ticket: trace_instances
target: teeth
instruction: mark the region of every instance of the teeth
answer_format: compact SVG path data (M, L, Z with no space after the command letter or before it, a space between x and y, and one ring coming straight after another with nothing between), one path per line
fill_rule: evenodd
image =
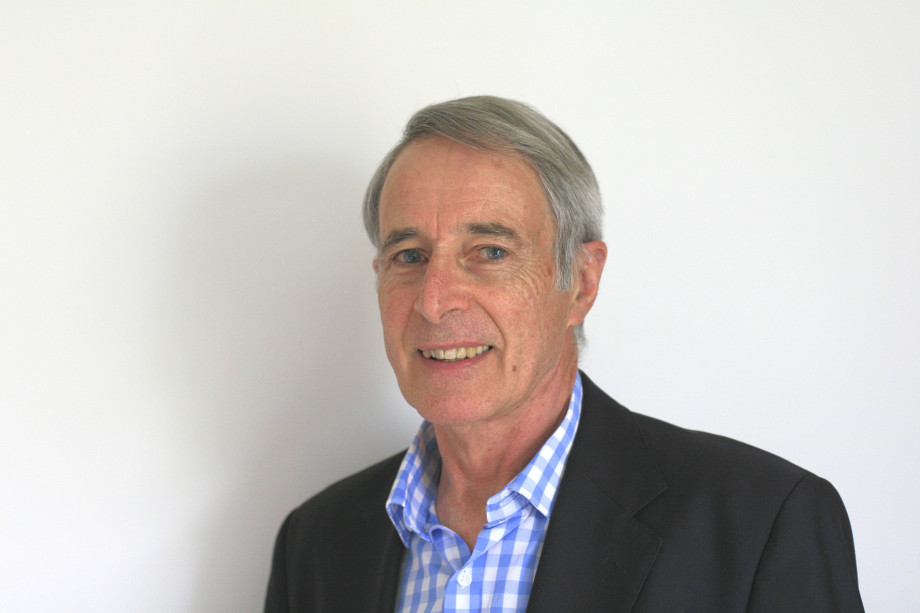
M488 345L481 345L479 346L452 348L446 350L442 349L428 350L422 351L422 355L426 358L447 361L456 361L477 356L492 348Z

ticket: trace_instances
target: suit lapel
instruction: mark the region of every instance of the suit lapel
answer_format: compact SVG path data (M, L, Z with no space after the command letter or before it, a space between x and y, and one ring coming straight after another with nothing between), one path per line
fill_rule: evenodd
M527 611L531 613L546 613L564 610L595 610L600 606L609 611L627 612L631 609L661 545L661 539L635 518L635 513L667 488L650 456L638 426L630 413L607 396L582 373L584 391L581 418L552 513Z

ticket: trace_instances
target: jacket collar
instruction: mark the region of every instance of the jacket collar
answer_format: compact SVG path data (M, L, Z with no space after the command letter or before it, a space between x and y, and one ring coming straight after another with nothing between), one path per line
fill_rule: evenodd
M528 606L527 613L540 613L564 610L594 610L602 604L606 611L630 611L661 545L661 539L633 516L667 488L664 480L653 461L638 425L631 413L609 397L582 372L584 391L581 421L565 470L550 521Z
M583 388L582 410L578 429L558 491L527 609L527 613L555 613L562 611L605 610L624 613L631 609L661 546L661 538L633 516L665 490L666 485L650 454L634 416L599 389L585 374L581 373ZM404 547L386 514L380 512L386 493L379 504L367 509L367 522L375 526L376 541L372 545L378 559L367 567L378 569L364 577L366 611L391 610L384 603L394 603ZM399 465L396 461L390 468L391 484Z

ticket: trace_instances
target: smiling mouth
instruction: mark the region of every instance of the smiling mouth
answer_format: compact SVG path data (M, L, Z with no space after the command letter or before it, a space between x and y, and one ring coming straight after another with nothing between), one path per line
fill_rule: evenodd
M487 344L478 346L446 349L424 350L420 351L424 358L435 360L449 362L454 362L475 357L493 348Z

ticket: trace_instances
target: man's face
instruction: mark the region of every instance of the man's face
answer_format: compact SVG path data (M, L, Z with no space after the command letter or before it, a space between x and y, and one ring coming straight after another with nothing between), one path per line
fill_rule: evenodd
M380 199L380 255L373 265L378 274L378 295L387 354L404 397L427 419L436 424L460 425L514 417L547 397L558 398L559 389L572 385L577 353L572 328L584 318L584 309L577 307L576 290L555 290L554 223L535 170L520 159L477 151L436 136L410 143L397 158L384 183Z

